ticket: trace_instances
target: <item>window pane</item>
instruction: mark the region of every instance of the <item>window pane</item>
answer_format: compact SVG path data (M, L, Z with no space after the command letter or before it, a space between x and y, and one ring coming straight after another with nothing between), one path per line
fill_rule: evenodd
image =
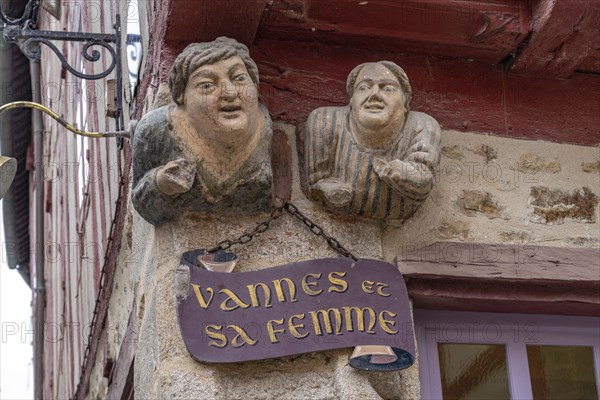
M593 347L577 346L527 346L527 353L532 385L533 398L542 400L563 399L598 399L598 394L594 371Z
M471 399L475 400L510 399L510 394L506 362L505 345L461 344L438 343L438 348L442 386L443 400L457 399L466 400Z

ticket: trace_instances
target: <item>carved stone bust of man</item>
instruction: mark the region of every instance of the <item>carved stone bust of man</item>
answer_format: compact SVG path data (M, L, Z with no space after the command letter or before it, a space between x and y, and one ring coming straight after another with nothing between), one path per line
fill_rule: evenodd
M153 225L159 225L186 212L227 215L251 214L269 210L271 203L272 174L269 155L272 125L266 108L258 102L258 69L250 56L246 46L232 39L221 37L212 42L190 44L175 60L169 78L169 87L174 103L149 112L138 123L133 143L133 179L132 202L139 214Z
M382 61L358 65L348 76L346 86L350 106L318 108L311 113L300 136L303 141L301 151L304 163L305 187L310 198L323 204L326 208L335 213L388 221L403 221L412 216L427 197L433 185L434 173L440 158L441 131L437 122L428 115L420 112L408 111L412 93L408 78L403 70L393 62Z

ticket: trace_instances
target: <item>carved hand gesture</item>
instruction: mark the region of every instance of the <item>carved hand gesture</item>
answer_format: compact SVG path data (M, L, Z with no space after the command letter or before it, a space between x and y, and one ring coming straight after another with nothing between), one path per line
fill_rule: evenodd
M195 164L186 159L182 158L168 162L165 166L160 168L157 174L157 185L160 192L168 196L174 196L189 191L194 181L195 175Z
M420 170L414 167L411 163L399 160L393 160L389 162L379 159L373 159L373 166L374 170L382 180L396 190L401 190L404 185L408 183L415 186L421 186L429 184L431 175Z
M328 206L336 208L341 208L348 205L351 201L352 197L352 193L350 185L332 178L328 178L317 182L312 189L314 195L324 201Z

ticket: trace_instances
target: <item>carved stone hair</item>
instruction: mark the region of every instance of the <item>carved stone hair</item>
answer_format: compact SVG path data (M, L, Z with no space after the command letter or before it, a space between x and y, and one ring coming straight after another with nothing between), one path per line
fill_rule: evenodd
M407 76L402 68L393 62L389 61L380 61L378 62L372 62L360 64L351 71L347 78L346 87L348 98L351 99L354 93L354 87L358 75L361 70L368 65L381 64L384 66L397 77L405 96L405 107L408 111L412 95L412 90Z
M258 69L255 63L250 57L248 48L243 44L233 39L225 37L220 37L211 42L193 43L187 46L178 56L175 60L170 73L169 80L169 89L176 104L181 105L183 101L183 94L188 80L190 76L195 70L204 65L211 64L236 56L240 57L245 65L253 82L258 86L259 80Z

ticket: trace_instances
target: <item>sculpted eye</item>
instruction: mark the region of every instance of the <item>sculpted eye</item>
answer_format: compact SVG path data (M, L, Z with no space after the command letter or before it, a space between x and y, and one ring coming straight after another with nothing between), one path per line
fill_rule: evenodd
M395 86L391 85L386 85L383 87L383 91L389 93L393 93L397 91L397 88Z
M363 83L364 84L360 84L357 89L359 92L363 92L368 90L369 88L369 86L368 85Z
M248 80L249 78L249 76L248 75L244 73L245 74L240 74L234 77L234 81L237 82L244 82Z
M197 86L200 90L207 91L208 91L214 88L216 86L211 82L200 82Z

